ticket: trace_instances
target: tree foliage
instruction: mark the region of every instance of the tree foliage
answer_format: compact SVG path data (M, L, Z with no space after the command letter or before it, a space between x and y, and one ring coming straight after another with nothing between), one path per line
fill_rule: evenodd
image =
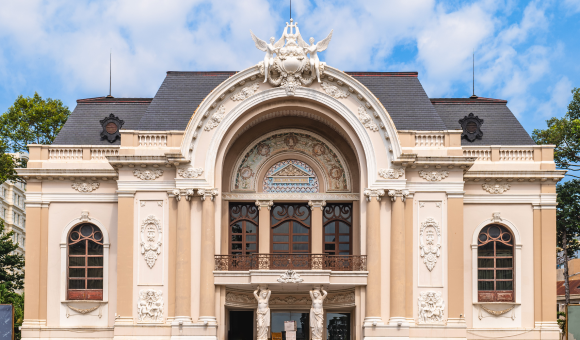
M62 101L50 98L44 99L36 92L33 97L28 97L18 96L14 103L0 118L0 135L2 139L7 146L8 150L13 152L28 151L27 144L51 144L58 133L70 115L70 111L68 107L63 105Z
M18 161L14 159L11 155L7 154L7 147L5 143L0 139L0 184L5 182L6 180L10 180L15 182L19 179L14 169L17 167Z
M532 137L537 144L552 144L556 146L554 154L555 161L558 168L571 170L572 171L580 170L580 88L574 88L572 91L573 97L568 106L566 114L563 118L558 118L554 117L547 120L547 129L542 130L538 129L534 130ZM580 176L567 172L567 176L580 178Z
M24 285L24 256L23 256L14 252L18 248L18 244L13 242L12 239L13 232L12 231L5 233L4 221L0 218L0 285L4 285L5 288L12 292L23 289Z
M14 328L15 340L21 340L21 333L19 329L22 324L24 316L24 294L20 294L13 292L6 288L6 286L0 283L0 304L12 304L14 309Z

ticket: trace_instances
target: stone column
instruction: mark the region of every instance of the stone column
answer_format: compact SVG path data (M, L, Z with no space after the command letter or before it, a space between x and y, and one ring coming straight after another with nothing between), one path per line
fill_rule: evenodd
M257 200L255 203L258 208L259 212L258 244L258 254L266 254L270 253L270 239L271 235L270 212L273 202L272 200ZM263 269L265 270L269 269L269 255L258 255L258 261L259 269Z
M134 272L133 268L134 250L134 215L135 203L134 199L135 191L117 191L118 199L117 249L117 312L118 316L115 320L115 325L133 325L133 278Z
M390 316L389 325L399 326L408 325L406 318L405 291L405 276L404 274L406 269L405 244L405 199L409 194L408 190L389 190L388 194L391 198L392 204L391 214L390 267Z
M215 325L217 323L215 309L215 289L213 272L215 260L215 211L214 200L218 193L218 189L199 189L198 193L203 201L202 208L201 252L200 285L200 314L198 322Z
M193 195L193 189L182 190L176 189L173 193L176 200L178 201L177 206L176 246L175 283L175 311L173 324L186 324L192 322L191 315L191 220L191 208L190 201Z
M380 232L380 203L381 198L384 194L384 190L380 189L376 190L366 189L364 193L368 200L366 222L366 243L367 265L368 274L366 292L366 299L365 303L366 309L365 314L364 327L372 327L383 323L381 316L381 255Z

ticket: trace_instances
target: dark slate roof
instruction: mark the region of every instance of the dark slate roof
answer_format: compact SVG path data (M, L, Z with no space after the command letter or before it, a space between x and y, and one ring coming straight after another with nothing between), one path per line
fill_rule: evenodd
M208 94L224 81L237 72L180 72L168 71L166 77L150 105L147 111L143 116L139 125L139 130L185 130L191 117L199 105Z
M398 130L445 130L446 127L434 108L417 77L418 72L345 72L357 80L369 89L383 105L391 117L395 125Z
M514 115L507 106L507 101L496 99L477 97L479 98L432 98L431 101L448 130L461 130L461 126L458 121L471 113L484 120L481 129L483 133L482 139L472 142L462 139L462 145L536 145L531 138Z
M116 145L121 144L119 140L113 143L101 139L100 135L102 127L99 121L107 117L112 113L125 122L121 129L128 130L132 130L137 129L142 116L151 102L152 98L115 98L100 97L77 100L77 106L73 111L65 124L53 142L54 145Z

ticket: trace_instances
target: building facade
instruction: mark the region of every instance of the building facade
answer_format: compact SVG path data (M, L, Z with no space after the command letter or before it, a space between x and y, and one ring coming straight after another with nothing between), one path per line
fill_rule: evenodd
M280 41L268 44L253 35L256 46L266 52L265 60L241 72L169 72L153 99L104 97L80 100L52 146L31 145L29 167L18 172L28 181L27 209L28 223L25 320L22 329L23 338L160 339L277 339L285 335L284 321L297 321L296 339L494 338L559 339L556 317L556 184L565 174L555 169L552 146L536 146L502 100L485 98L429 99L414 72L344 72L319 61L317 54L327 48L331 35L317 44L306 44L290 23Z
M0 184L0 218L4 219L5 233L13 231L14 233L12 238L13 242L19 245L16 252L25 255L26 224L26 212L25 208L26 190L26 183L7 181ZM12 154L12 156L16 158L23 158L28 159L27 155L18 153Z

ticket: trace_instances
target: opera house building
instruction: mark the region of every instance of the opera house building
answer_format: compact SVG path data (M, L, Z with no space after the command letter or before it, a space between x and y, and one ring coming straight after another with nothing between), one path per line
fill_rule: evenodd
M264 41L252 34L255 44L265 55L257 64L239 72L169 72L153 98L101 98L81 99L52 145L30 145L29 166L18 173L27 180L27 242L23 339L344 340L367 339L559 339L556 315L556 184L565 174L555 168L552 145L536 145L503 100L478 97L462 98L429 98L415 72L345 72L322 62L333 33L323 40L305 42L292 20L279 40Z

